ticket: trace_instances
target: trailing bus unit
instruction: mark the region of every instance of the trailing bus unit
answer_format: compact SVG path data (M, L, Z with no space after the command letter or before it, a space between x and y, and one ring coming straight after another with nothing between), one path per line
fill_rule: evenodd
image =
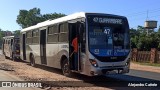
M30 62L33 67L35 64L39 64L60 69L62 69L64 75L70 76L72 72L76 72L82 74L90 76L103 75L114 73L128 73L130 68L130 48L129 27L128 22L126 17L122 16L108 14L96 13L90 13L81 12L59 18L54 20L50 20L39 23L36 25L21 30L20 42L21 42L20 49L21 47L21 59L27 62ZM77 59L74 59L72 41L76 36L78 39L78 55ZM74 65L75 60L78 60L78 70L75 69L75 63Z
M9 58L15 60L20 59L20 48L19 37L11 36L5 36L7 37L3 37L2 50L2 52L5 56L5 58Z

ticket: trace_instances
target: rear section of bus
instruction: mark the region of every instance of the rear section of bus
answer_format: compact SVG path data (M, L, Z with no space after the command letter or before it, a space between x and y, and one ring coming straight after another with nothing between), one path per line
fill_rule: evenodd
M20 41L19 37L15 37L13 42L13 46L12 50L13 52L13 57L11 57L15 60L16 60L20 59Z
M94 14L88 13L90 14L86 14L87 26L87 41L88 50L87 50L89 62L87 66L88 66L88 74L92 75L90 76L97 75L103 75L117 73L127 73L129 72L130 62L130 44L129 31L129 27L128 22L126 17L114 15L106 14Z

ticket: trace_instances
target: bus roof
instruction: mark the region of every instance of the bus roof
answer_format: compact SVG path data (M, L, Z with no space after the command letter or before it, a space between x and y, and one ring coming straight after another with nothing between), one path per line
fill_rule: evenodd
M7 38L14 38L14 36L7 36L3 37L4 39Z
M125 17L111 14L95 13L89 13L83 12L80 12L76 13L66 16L56 19L52 20L48 20L37 24L33 26L28 27L21 30L21 32L23 32L35 29L47 26L58 23L63 22L70 20L71 20L79 18L85 17L86 14L97 14L110 15L117 17L123 17L123 18Z
M2 38L5 39L12 39L13 38L18 39L20 37L18 36L6 36Z
M35 29L46 26L58 23L63 22L74 19L79 18L85 17L85 13L83 12L78 12L80 13L76 13L66 16L56 19L52 20L48 20L37 24L37 25L32 26L21 30L21 32L24 32L30 30Z

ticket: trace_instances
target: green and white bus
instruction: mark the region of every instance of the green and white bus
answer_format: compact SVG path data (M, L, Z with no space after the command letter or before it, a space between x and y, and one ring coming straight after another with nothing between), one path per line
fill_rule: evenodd
M37 64L43 65L60 69L62 69L63 75L70 76L72 72L75 72L86 75L91 76L103 75L115 73L120 74L124 73L128 73L130 68L130 48L129 27L128 22L126 17L122 16L108 14L96 13L90 13L80 12L74 14L62 17L54 20L50 20L39 23L36 25L21 30L21 35L20 39L21 45L20 44L21 53L20 55L22 60L29 62L33 67ZM73 50L72 41L76 36L78 39L78 55L77 59L74 58ZM78 70L74 68L75 64L74 65L75 60L79 60L78 61Z

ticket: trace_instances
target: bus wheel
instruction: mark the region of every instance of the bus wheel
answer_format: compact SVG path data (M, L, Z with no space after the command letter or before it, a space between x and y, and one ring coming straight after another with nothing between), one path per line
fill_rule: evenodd
M17 58L15 57L12 58L13 61L17 61Z
M12 57L11 58L14 62L15 60L15 58L12 52Z
M65 59L62 64L62 71L65 76L70 77L72 74L70 68L69 69L69 64L67 59Z
M32 53L30 56L30 65L34 67L35 67L35 62L34 55Z
M6 57L5 55L5 59L8 59L7 55Z

